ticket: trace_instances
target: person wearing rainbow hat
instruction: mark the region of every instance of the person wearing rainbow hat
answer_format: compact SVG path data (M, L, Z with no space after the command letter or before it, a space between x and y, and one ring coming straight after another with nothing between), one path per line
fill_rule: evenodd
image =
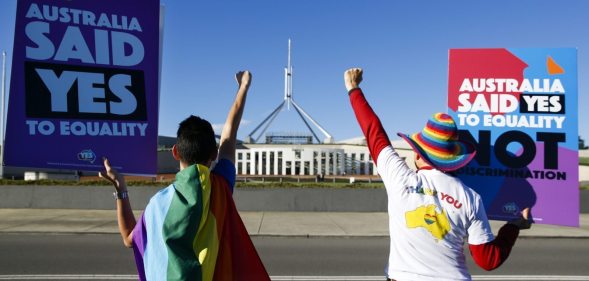
M507 223L500 229L498 235L494 237L480 196L456 177L452 175L453 171L465 166L476 154L475 146L458 138L458 130L452 117L443 113L436 113L428 121L423 131L410 135L398 133L399 136L409 143L415 154L414 161L417 171L412 170L394 149L379 119L368 103L359 85L362 80L362 68L352 68L345 72L344 79L354 113L366 139L372 157L387 190L390 240L390 250L386 272L388 280L472 280L466 265L463 249L465 241L469 244L469 248L474 261L485 270L492 270L500 266L507 258L519 234L519 229L530 229L529 208L523 210L521 218Z

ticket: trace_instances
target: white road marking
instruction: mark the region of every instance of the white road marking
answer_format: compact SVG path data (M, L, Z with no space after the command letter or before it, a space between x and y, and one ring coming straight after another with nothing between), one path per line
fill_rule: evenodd
M105 275L95 274L97 275L89 274L84 275L80 274L79 275L69 274L64 274L50 275L41 274L37 275L0 275L0 280L138 280L138 275Z

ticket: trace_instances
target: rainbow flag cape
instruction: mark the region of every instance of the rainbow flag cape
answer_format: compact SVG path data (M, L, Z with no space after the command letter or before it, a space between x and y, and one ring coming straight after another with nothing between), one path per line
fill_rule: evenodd
M140 280L160 281L167 280L270 280L234 204L228 180L215 172L211 173L207 167L202 165L192 165L179 172L174 183L159 192L151 199L133 233L133 246Z

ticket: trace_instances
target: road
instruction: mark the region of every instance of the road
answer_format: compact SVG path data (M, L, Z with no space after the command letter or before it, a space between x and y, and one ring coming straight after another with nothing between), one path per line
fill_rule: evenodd
M132 251L123 247L118 235L92 235L0 234L0 280L133 280L135 272ZM254 237L253 239L268 271L274 280L382 280L384 265L388 249L388 238L354 238ZM469 259L469 267L476 280L589 280L589 241L585 239L551 239L525 238L518 241L509 260L498 270L491 272L485 272L479 269ZM329 276L348 276L347 278L341 277L329 279Z

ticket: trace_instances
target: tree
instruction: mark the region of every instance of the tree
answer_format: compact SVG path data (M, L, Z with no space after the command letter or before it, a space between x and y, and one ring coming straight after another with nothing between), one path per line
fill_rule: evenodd
M578 148L581 149L585 149L589 148L585 145L585 141L579 136L579 141L578 139L579 144Z

